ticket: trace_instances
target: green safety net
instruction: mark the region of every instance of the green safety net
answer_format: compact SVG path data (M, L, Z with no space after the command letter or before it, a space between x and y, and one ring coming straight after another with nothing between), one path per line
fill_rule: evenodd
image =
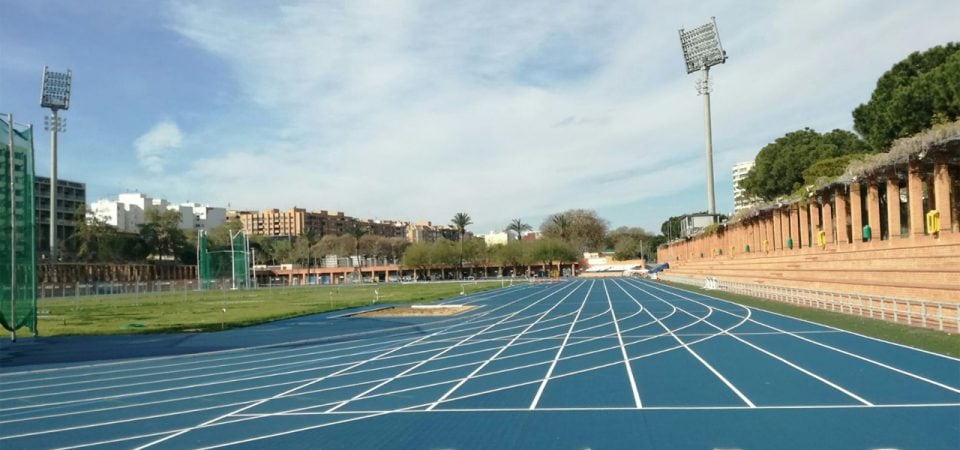
M36 302L37 298L36 283L35 219L34 210L34 153L32 128L18 129L4 119L0 119L0 197L0 266L0 325L11 332L25 326L36 333ZM10 151L10 139L12 134L13 140L13 182L11 188Z
M248 244L247 237L242 231L231 237L232 256L233 261L232 270L233 277L236 282L236 287L248 287L249 276L249 271L247 263L247 254Z
M198 237L198 274L201 289L234 288L245 288L249 286L247 251L248 244L247 237L244 233L238 231L236 235L231 235L231 248L213 249L208 248L209 242L205 233L201 231Z

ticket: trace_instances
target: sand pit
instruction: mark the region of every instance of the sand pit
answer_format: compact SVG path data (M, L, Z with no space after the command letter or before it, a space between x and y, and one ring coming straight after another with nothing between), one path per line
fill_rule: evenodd
M457 305L450 304L446 305L418 305L398 306L383 308L351 315L350 317L413 317L436 316L449 316L458 314L472 309L476 306L468 305Z

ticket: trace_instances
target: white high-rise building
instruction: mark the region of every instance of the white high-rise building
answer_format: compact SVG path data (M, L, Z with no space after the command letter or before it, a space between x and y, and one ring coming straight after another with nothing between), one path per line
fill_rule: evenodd
M736 163L732 169L734 204L734 214L744 209L760 204L762 201L755 197L747 195L744 190L739 186L739 182L745 178L754 165L753 161Z
M172 204L164 199L152 198L140 193L124 193L119 195L117 200L102 199L93 203L90 208L94 216L110 225L115 226L120 232L139 232L139 225L145 223L148 211L174 210L178 212L180 216L179 228L186 230L197 229L209 229L223 224L226 220L226 212L225 208L212 207L195 203Z
M511 241L516 240L515 235L507 232L497 232L491 231L487 234L478 236L484 240L487 246L498 245L506 245Z

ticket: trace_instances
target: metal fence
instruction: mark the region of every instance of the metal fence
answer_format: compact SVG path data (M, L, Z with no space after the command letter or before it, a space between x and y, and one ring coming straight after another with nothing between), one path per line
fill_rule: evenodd
M705 286L733 293L864 317L883 320L897 323L952 332L960 331L960 303L948 303L844 292L837 292L776 285L718 280L711 277L704 279L666 275L660 277L668 281L698 286Z
M38 284L37 288L38 298L72 297L102 295L143 294L167 292L180 292L197 290L197 280L181 280L171 281L130 282L115 282L107 281L99 282L57 283ZM227 289L229 287L229 280L225 280Z

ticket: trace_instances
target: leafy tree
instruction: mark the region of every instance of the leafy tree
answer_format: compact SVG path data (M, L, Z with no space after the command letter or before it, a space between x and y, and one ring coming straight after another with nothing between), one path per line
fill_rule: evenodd
M395 261L399 261L404 254L406 249L411 245L405 238L399 237L391 237L385 239L385 244L387 255L391 257Z
M116 229L105 222L95 217L86 217L82 212L77 215L76 231L71 237L68 243L78 260L89 262L116 262L123 259L121 239Z
M520 240L524 231L529 231L533 228L528 224L524 223L520 218L518 218L511 221L504 231L509 232L511 231L517 234L517 239Z
M545 238L536 240L529 244L531 248L529 252L530 259L534 261L543 263L544 267L552 267L554 263L576 261L578 258L578 252L568 243L556 238Z
M633 259L640 256L645 245L650 239L650 234L638 227L620 227L608 233L605 241L606 245L614 249L615 253L614 258L621 260Z
M368 233L367 229L359 223L354 222L347 230L347 234L353 237L354 243L355 253L357 260L357 274L359 280L360 270L363 264L360 255L360 239Z
M222 248L229 247L231 236L243 228L242 222L237 219L229 219L222 224L207 231L208 246Z
M417 279L417 270L426 271L431 265L431 252L430 245L426 243L417 243L409 246L404 250L403 257L403 266L414 269L414 278Z
M475 237L464 242L464 259L471 262L474 267L482 267L486 268L489 264L491 260L491 252L484 239Z
M293 248L292 242L287 239L278 239L273 242L271 257L274 262L281 264L291 262L291 255Z
M869 150L865 143L852 133L839 129L823 134L808 128L792 132L763 147L756 158L754 167L740 183L747 193L768 200L773 200L778 197L790 194L801 187L803 182L803 171L815 162L824 159L838 157L851 154L867 153Z
M457 228L459 239L459 257L457 277L458 279L462 278L463 264L463 240L466 226L472 224L471 218L467 213L459 212L451 219L451 223Z
M854 128L875 151L886 151L895 139L910 136L930 127L937 122L947 122L960 119L960 43L953 42L942 46L937 46L922 52L915 52L896 64L880 77L869 101L853 110Z
M541 225L540 230L543 235L547 237L555 237L565 241L567 240L569 227L570 223L570 219L566 213L557 213L548 217Z
M339 236L331 235L326 235L318 242L319 254L328 255L333 255L346 256L350 254L354 248L354 238L349 235L343 235Z
M274 241L271 237L259 235L251 235L249 237L251 250L254 250L253 259L255 264L261 264L272 260L274 251Z
M525 262L524 249L521 241L514 241L504 245L498 245L491 248L493 260L497 262L502 267L513 267L513 276L518 275L518 266Z
M843 174L849 164L853 161L862 159L867 155L861 154L850 154L837 157L824 159L817 161L803 171L803 177L805 185L815 184L826 179L827 180L836 178Z
M663 235L658 235L652 237L649 242L645 241L645 259L648 261L658 261L657 255L658 247L668 241L667 237Z
M574 247L580 253L600 250L609 225L607 221L597 215L595 211L582 209L573 209L562 213L566 216L569 223L567 229L568 240Z
M162 261L166 256L176 260L176 255L180 254L186 243L186 238L179 228L180 218L179 212L175 210L152 210L147 211L146 217L147 221L143 224L139 225L141 237L150 253Z
M684 215L678 216L672 216L662 223L660 230L663 235L669 240L670 239L679 238L681 231L681 222ZM705 214L707 211L703 211L697 214Z

